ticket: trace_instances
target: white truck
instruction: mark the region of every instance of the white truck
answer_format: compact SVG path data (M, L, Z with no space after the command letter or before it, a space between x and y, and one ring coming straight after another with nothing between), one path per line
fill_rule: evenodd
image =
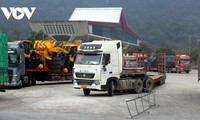
M143 90L143 86L150 87L156 82L163 84L165 81L166 75L148 76L146 76L148 75L136 77L138 76L130 77L123 77L122 73L123 69L122 66L123 62L122 53L122 42L119 40L113 40L111 41L94 41L86 43L82 43L78 52L77 53L76 59L73 70L74 86L74 88L78 89L82 88L85 95L89 95L91 90L107 91L109 96L113 96L114 91L134 91L137 93L141 93Z

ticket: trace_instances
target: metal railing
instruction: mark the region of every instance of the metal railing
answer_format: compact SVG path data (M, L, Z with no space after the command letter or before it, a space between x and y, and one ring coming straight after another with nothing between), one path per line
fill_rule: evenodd
M138 97L126 101L127 108L131 118L134 118L142 114L143 113L147 112L148 110L154 107L158 107L160 105L156 104L156 92L154 91L152 91L147 93L138 94Z

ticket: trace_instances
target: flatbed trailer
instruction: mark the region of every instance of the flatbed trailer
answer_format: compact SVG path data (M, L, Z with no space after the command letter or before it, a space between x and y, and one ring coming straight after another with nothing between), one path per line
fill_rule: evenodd
M62 72L56 73L51 71L51 69L26 69L26 73L30 76L37 81L43 81L41 82L48 81L57 81L61 80L59 81L64 80L72 80L73 74L71 72L67 72L66 74L66 72Z
M154 85L156 83L159 83L161 85L165 83L166 75L148 75L149 79L150 78L154 81Z
M25 51L27 51L25 55L26 55L26 74L30 77L28 78L33 79L35 85L36 81L41 81L43 82L46 81L55 81L72 80L72 71L74 60L75 54L80 45L80 42L69 42L50 40L37 40L33 43L30 41L24 40L23 43L26 47Z

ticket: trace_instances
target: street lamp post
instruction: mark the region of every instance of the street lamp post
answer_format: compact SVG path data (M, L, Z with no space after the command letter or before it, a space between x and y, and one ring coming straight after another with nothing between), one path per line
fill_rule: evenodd
M191 55L191 35L188 35L189 41L189 55Z
M188 43L189 49L189 55L191 55L191 38L194 34L195 35L195 33L193 34L183 34L188 36L188 40L189 44Z

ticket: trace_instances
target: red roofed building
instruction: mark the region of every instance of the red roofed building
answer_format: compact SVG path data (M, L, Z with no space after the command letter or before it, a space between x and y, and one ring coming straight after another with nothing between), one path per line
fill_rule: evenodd
M88 24L94 26L98 26L115 27L121 27L124 31L128 33L134 37L136 37L136 39L141 40L142 38L136 32L129 28L128 24L127 23L125 15L123 9L120 7L108 7L106 8L76 8L72 14L69 20L70 21L88 21Z

